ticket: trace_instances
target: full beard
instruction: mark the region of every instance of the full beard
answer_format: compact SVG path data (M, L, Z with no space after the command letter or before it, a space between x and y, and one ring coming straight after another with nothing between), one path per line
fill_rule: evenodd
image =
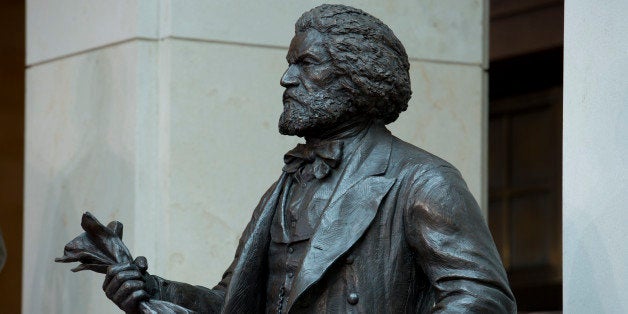
M279 120L279 132L284 135L295 135L301 137L322 135L326 129L343 122L354 112L353 107L350 100L350 96L339 91L334 91L330 93L298 94L294 95L284 100L284 108Z

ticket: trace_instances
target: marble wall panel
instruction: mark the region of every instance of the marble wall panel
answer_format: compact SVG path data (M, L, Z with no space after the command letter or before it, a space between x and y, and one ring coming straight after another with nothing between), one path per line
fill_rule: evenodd
M279 177L283 163L283 154L294 146L299 138L278 135L277 121L282 109L282 88L278 82L285 68L285 50L178 40L167 40L171 54L170 103L169 124L170 132L169 165L166 170L169 175L169 198L167 212L170 235L165 235L169 240L166 273L179 280L212 286L217 282L232 259L238 239L259 199L267 188Z
M102 2L71 0L61 0L53 2L42 0L29 0L27 7L27 64L33 64L71 54L135 38L163 39L171 36L212 41L242 43L256 45L287 47L294 30L294 22L303 12L325 1L303 2L282 1L254 2L241 0L228 2L214 1L201 1L141 0L126 1L118 0ZM483 62L485 34L484 19L485 9L484 0L423 0L419 1L399 0L388 1L384 4L376 0L341 2L363 9L381 19L390 26L405 44L411 58L479 64Z
M26 38L27 54L27 64L32 64L130 39L139 37L150 38L158 38L159 30L160 5L163 1L143 0L116 0L102 1L58 0L54 1L42 0L27 0L27 34Z
M484 0L393 0L384 2L375 0L361 1L354 0L339 2L363 9L377 17L390 26L403 43L412 58L479 64L483 62L484 39ZM229 2L215 1L172 1L171 6L171 36L207 40L287 47L294 32L294 23L302 13L326 1L251 1L238 0Z
M81 213L89 210L105 223L115 219L125 223L125 242L134 253L137 241L146 242L154 232L151 228L139 230L143 225L136 223L137 208L146 209L139 194L153 193L138 183L147 179L145 165L137 162L138 151L150 149L151 145L144 142L137 130L146 128L140 118L152 115L146 103L154 103L146 93L152 89L150 81L156 81L152 72L139 69L156 63L155 43L135 42L96 51L30 68L27 72L24 214L23 313L114 313L117 308L104 297L101 288L103 276L89 272L70 273L70 265L53 263L54 258L62 256L64 244L82 232L80 222ZM151 256L150 251L138 250L143 254Z

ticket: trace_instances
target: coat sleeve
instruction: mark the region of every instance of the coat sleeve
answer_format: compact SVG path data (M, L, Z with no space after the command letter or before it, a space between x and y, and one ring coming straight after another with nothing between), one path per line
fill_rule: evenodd
M415 252L418 263L430 281L434 298L434 305L431 310L434 313L516 313L516 305L503 267L490 233L477 204L457 170L449 166L439 166L427 171L417 174L410 188L409 195L404 214L405 235L409 244Z
M243 249L244 245L252 234L255 225L260 216L265 204L276 187L279 182L275 182L264 195L255 209L252 217L242 234L233 260L229 267L224 273L221 280L216 286L211 289L201 286L196 286L185 283L167 280L157 276L149 275L147 279L147 289L152 299L160 300L170 302L200 313L219 313L224 305L225 297L231 281L234 271Z

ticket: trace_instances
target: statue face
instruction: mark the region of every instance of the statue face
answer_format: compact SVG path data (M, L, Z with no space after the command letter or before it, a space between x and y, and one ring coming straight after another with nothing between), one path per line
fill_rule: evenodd
M348 117L348 113L352 112L351 95L343 89L338 79L338 74L327 49L323 46L324 36L314 29L310 29L304 32L298 32L294 37L291 42L287 57L289 67L283 75L280 82L286 89L283 96L283 103L284 107L279 122L279 130L281 134L303 136L315 136L320 135L330 128L345 121Z

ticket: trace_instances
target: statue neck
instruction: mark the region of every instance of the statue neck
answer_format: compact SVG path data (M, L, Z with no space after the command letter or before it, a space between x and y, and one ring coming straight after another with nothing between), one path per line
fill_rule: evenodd
M326 141L330 141L351 138L359 134L363 130L369 127L373 122L371 119L352 119L351 120L334 126L325 130L320 135L314 136L306 136L305 139L307 144L315 144Z

